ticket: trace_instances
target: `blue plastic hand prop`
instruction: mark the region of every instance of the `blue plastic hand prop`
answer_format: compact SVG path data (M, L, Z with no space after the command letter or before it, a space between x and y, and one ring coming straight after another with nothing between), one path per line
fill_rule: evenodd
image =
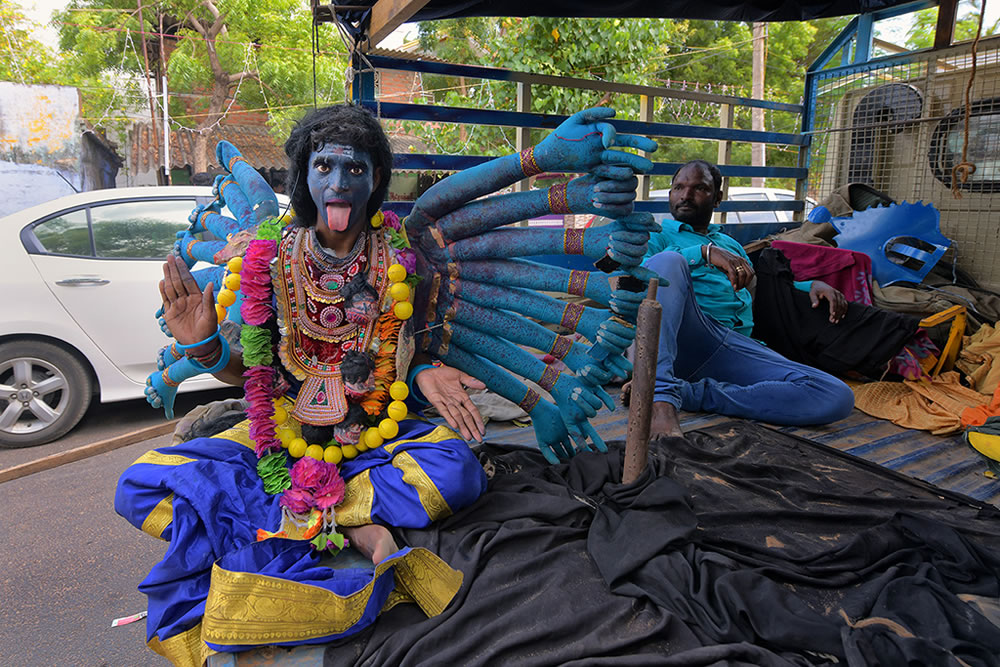
M598 107L575 113L560 125L535 148L534 156L541 169L546 171L589 172L600 165L622 165L630 168L635 172L644 173L652 169L652 162L644 157L623 151L612 150L612 147L626 147L651 152L657 149L657 143L639 135L618 134L612 124L606 121L615 116L615 110L604 107Z
M590 174L571 180L567 186L568 207L575 213L602 215L610 217L626 216L632 213L636 192L637 179L621 180L602 179Z

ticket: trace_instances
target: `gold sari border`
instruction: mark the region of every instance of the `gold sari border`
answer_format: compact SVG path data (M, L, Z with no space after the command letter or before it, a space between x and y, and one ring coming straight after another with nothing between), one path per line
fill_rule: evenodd
M370 478L370 469L367 469L345 482L345 496L343 501L335 507L335 517L338 525L350 527L364 525L372 523L371 517L374 500L374 488Z
M387 559L376 566L372 579L363 588L348 596L341 596L322 588L265 575L228 571L215 564L212 569L211 583L202 624L202 639L208 643L220 645L262 645L295 642L342 634L358 623L370 601L376 580L392 567L398 592L416 602L426 614L435 615L444 610L460 588L463 578L462 573L451 568L438 557L425 549L417 548L400 557ZM393 605L403 600L399 597L389 595Z
M168 659L176 667L201 667L211 655L217 653L201 640L202 625L198 624L192 628L166 639L162 640L155 636L147 642L147 646L156 653Z
M453 513L445 499L430 477L421 467L411 454L405 451L394 455L391 461L393 466L401 471L403 482L412 487L417 493L420 502L428 517L432 521L449 516Z
M174 493L171 493L163 499L152 509L143 522L141 529L143 532L156 538L163 540L162 534L167 527L172 523L172 503L175 497Z
M138 458L132 465L144 464L166 466L178 466L190 462L195 461L195 459L181 455L171 454L165 454L155 449L147 452Z

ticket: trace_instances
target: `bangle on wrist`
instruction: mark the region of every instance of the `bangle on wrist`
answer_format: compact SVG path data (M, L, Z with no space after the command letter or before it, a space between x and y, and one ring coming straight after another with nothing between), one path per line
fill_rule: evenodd
M221 331L221 327L217 327L216 331L205 339L201 341L187 345L175 343L176 347L180 350L186 350L198 347L212 341L218 337Z
M703 261L707 266L710 262L710 257L711 249L714 245L711 241L706 245L702 246Z
M225 338L219 337L220 345L217 350L219 355L218 358L212 366L208 366L207 363L202 363L200 360L215 356L215 352L200 358L196 358L188 357L193 367L200 372L213 374L219 372L227 366L230 358L230 347Z

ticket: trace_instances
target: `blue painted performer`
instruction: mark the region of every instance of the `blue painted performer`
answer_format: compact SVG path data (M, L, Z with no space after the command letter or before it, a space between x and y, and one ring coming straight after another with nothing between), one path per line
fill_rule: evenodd
M651 168L648 159L612 147L656 150L648 138L615 134L608 109L589 110L570 117L537 146L453 176L422 195L405 223L381 209L392 169L389 143L377 119L360 107L345 105L315 110L296 125L284 147L291 161L287 187L295 214L292 224L276 219L275 197L233 146L222 143L216 152L228 174L217 183L219 201L198 209L163 268L161 326L175 341L160 352L160 371L149 379L148 400L169 410L179 382L201 371L246 388L247 420L214 435L151 451L133 464L119 480L115 509L138 528L169 543L164 557L139 587L149 598L148 645L178 664L201 664L210 651L236 651L255 646L328 642L360 632L385 606L414 600L428 616L444 611L463 578L429 551L397 546L390 527L421 528L476 501L486 488L485 474L466 441L483 438L483 422L465 389L487 387L519 402L531 414L541 450L553 462L602 443L587 420L603 405L614 407L602 384L631 370L621 354L633 338L636 311L650 273L639 266L654 222L650 216L632 213L637 172ZM561 251L614 260L640 290L617 289L604 274L545 267L517 258ZM495 227L550 212L601 213L616 220L598 231L504 230ZM483 196L543 170L586 173L564 185L515 195ZM589 297L607 308L569 306L539 291L562 291ZM582 333L592 344L555 334L524 316L555 322ZM547 350L573 370L567 374L523 351L521 344ZM410 412L430 403L452 427L428 423ZM338 557L346 538L371 564ZM551 393L551 403L510 374L532 379ZM219 266L191 272L198 258ZM226 327L239 329L239 339L224 335Z
M672 220L665 220L661 230L651 235L644 265L670 282L658 291L662 317L651 433L682 436L676 410L703 411L785 425L827 424L846 417L853 407L853 394L843 382L817 369L787 359L748 336L753 328L752 298L748 288L755 275L752 266L740 243L710 225L714 210L722 202L722 176L716 166L698 159L681 166L673 177L669 198ZM809 293L814 307L827 300L832 324L842 319L848 304L838 290L820 281L796 282L796 288Z

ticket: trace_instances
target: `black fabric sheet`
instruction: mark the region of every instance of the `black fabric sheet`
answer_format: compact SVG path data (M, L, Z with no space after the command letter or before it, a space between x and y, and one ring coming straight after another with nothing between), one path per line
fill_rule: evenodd
M765 248L754 262L757 282L753 305L754 326L753 336L787 358L841 376L853 371L874 379L880 379L885 375L887 364L912 338L919 327L920 317L886 310L851 302L843 319L835 325L829 321L829 303L824 299L813 309L810 295L795 288L788 259L776 248Z
M653 1L649 0L621 0L614 2L587 0L431 0L407 20L419 21L476 16L509 16L516 17L539 16L561 17L680 18L743 21L799 21L825 17L865 13L904 4L911 0L837 0L802 2L755 0L748 2L736 2L732 0L718 0L710 3L694 0ZM341 10L341 14L353 21L359 20L363 13L356 10ZM354 6L374 4L374 0L357 0L348 4Z
M485 447L481 455L491 478L488 491L476 504L428 530L399 532L402 543L430 548L464 573L463 587L443 615L425 619L415 605L397 605L361 635L325 648L325 664L402 665L999 665L1000 513L990 506L982 506L820 446L748 423L735 421L681 438L651 442L649 469L636 484L621 486L622 443L612 443L609 454L584 453L565 465L548 466L538 453Z

